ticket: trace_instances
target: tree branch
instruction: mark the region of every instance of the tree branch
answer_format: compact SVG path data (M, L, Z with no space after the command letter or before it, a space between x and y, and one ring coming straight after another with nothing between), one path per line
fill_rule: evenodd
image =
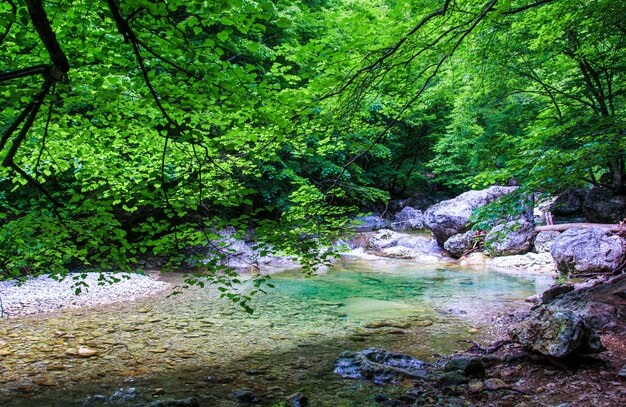
M0 82L3 82L19 78L37 75L44 74L50 70L50 65L46 64L40 64L42 65L37 65L26 68L0 73Z
M503 15L510 15L519 13L535 7L537 7L550 3L554 2L556 0L541 0L534 3L532 3L528 5L513 9L510 9L502 12Z
M350 77L339 89L321 97L321 100L323 100L339 94L346 90L356 79L364 73L373 70L377 67L381 66L383 62L397 52L405 42L431 20L436 17L445 15L452 0L446 0L443 7L431 13L425 17L408 33L389 49L384 54L369 65L361 68Z
M61 48L52 29L46 13L40 0L25 0L33 24L38 33L41 40L48 52L54 66L50 73L57 82L62 79L64 75L68 73L70 68L69 61L67 57Z
M2 44L8 35L12 27L13 23L13 21L11 21L7 26L4 33L0 36L0 44ZM17 7L15 3L11 0L6 0L6 2L10 4L11 7L13 12L13 16L15 17L17 13Z

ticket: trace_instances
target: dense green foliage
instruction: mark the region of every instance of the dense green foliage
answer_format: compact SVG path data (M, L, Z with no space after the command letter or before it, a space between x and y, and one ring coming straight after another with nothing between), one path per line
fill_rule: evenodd
M405 196L443 186L454 188L514 182L531 191L553 191L587 182L623 189L625 139L626 3L607 0L460 0L456 1L332 0L222 0L214 2L171 0L83 0L52 2L5 1L0 6L1 73L0 78L0 159L0 276L12 277L30 273L64 273L69 269L130 269L139 256L159 256L175 267L189 265L190 256L213 259L203 271L228 286L232 276L220 264L220 253L228 252L218 232L230 225L243 233L253 228L261 245L269 250L299 255L311 267L331 255L318 250L341 235L348 214L391 196ZM16 77L16 71L58 61L34 26L32 7L42 3L57 41L69 60L70 70L60 79L49 67ZM19 117L39 101L42 107L31 123Z

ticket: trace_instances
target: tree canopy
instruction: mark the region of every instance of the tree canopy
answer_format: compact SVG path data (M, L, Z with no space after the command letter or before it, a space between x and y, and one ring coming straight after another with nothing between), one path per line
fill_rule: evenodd
M6 0L0 4L0 160L0 277L14 277L31 273L66 273L69 269L130 270L141 255L165 257L173 267L188 266L195 252L205 259L207 250L215 255L203 272L227 285L234 276L220 273L221 230L232 225L241 233L254 228L259 244L270 250L297 254L311 268L331 254L318 250L336 240L345 228L348 215L387 199L442 188L461 188L515 182L528 191L554 191L588 182L624 192L626 29L626 3L607 0L475 0L408 1L382 0L222 0L213 2L172 0L79 0L55 2L39 0Z

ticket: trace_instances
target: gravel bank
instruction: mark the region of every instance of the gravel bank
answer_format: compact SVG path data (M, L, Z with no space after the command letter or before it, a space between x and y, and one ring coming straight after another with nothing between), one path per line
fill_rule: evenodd
M118 283L110 284L102 281L99 273L87 273L85 279L74 280L69 277L60 282L44 276L30 279L20 285L13 281L0 281L0 299L4 315L10 317L48 312L69 308L101 305L124 301L130 301L168 289L171 285L165 282L158 281L146 275L134 274L103 274L109 278L113 276L120 279ZM75 292L78 286L83 291L77 296ZM83 286L82 282L86 283L87 287Z

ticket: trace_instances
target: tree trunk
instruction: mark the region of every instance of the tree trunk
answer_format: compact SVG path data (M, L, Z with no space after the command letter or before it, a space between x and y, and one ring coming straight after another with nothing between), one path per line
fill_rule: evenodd
M554 225L538 226L534 229L536 233L544 231L557 231L561 232L573 228L598 228L607 229L613 232L626 232L626 225L622 224L607 224L585 223L570 223L566 224L558 224Z

